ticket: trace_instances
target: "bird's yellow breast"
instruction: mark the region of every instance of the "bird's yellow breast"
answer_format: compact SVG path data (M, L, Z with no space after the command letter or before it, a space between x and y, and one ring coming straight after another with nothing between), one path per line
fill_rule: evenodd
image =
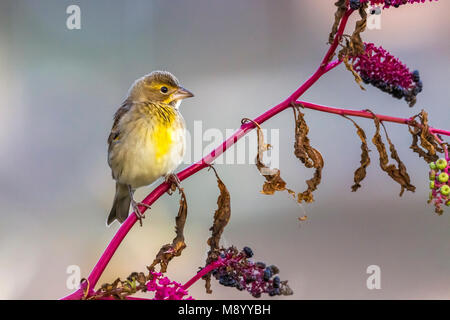
M169 153L174 142L174 130L170 124L162 123L158 123L160 124L155 125L152 133L150 133L150 137L148 137L154 145L155 151L155 157L158 161L167 154Z
M179 113L168 105L148 108L142 108L138 107L123 117L120 127L121 133L117 142L115 141L110 154L110 163L117 180L123 183L138 187L139 186L149 184L159 177L173 171L181 162L184 154L185 146L185 134L184 121Z

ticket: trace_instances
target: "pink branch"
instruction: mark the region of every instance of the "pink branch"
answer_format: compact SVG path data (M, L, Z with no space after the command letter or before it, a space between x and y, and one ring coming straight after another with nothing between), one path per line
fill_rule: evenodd
M340 25L333 41L333 42L327 52L321 63L321 64L320 68L325 69L332 56L333 56L339 44L342 37L348 20L350 16L353 12L355 10L349 9L345 12L345 13L341 20Z
M368 118L373 119L374 117L372 113L365 111L360 111L347 109L333 108L302 101L296 102L300 104L306 108L328 113L332 113L336 114ZM375 114L381 121L394 122L394 123L407 124L410 122L410 118L401 118L383 115ZM437 129L430 127L430 132L448 136L450 136L450 131L443 130L441 129Z
M224 264L224 259L223 259L219 257L218 260L215 261L211 263L207 266L201 270L193 277L181 287L185 290L186 290L193 284L200 279L205 275Z

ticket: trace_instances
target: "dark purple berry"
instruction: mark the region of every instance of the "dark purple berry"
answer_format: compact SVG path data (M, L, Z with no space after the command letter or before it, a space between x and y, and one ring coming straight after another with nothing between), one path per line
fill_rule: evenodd
M420 75L418 70L414 70L412 74L413 80L413 81L417 83L418 82L420 81Z
M361 75L361 77L363 81L365 84L369 84L370 82L370 77L369 77L366 75Z
M272 264L269 268L271 269L273 275L278 274L279 272L279 270L277 266L273 265Z
M279 288L275 288L271 289L268 292L270 297L271 296L280 295L281 293Z
M385 82L383 81L379 83L378 88L384 92L386 92L388 88L388 84Z
M247 247L245 247L244 246L243 251L245 254L247 258L251 258L253 256L253 252L251 248Z
M219 283L222 285L232 287L236 285L236 280L231 277L232 276L225 274L227 275L222 275L219 279Z
M403 88L400 86L396 86L393 91L393 93L392 93L395 98L401 99L403 96Z
M370 82L373 86L377 87L380 82L378 79L371 79Z
M423 86L423 82L419 80L417 83L417 88L418 86L421 90L419 92L423 91L422 90Z
M358 10L360 7L360 0L350 0L350 8L353 10Z
M273 287L275 288L279 288L280 286L280 279L277 275L275 278L274 276L273 283Z
M265 281L269 281L272 276L272 272L270 268L266 268L264 271L263 278Z

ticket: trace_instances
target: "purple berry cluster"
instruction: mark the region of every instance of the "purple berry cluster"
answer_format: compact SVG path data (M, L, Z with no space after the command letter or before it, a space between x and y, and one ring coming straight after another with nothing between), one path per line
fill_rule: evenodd
M436 161L429 164L431 171L429 172L430 186L429 203L434 200L434 204L436 208L436 212L439 214L443 214L442 204L445 204L446 206L450 206L450 183L449 178L450 164L450 160L447 156L446 158L441 158Z
M421 3L427 2L427 0L358 0L354 1L350 0L350 4L351 6L352 2L364 3L368 3L372 6L379 5L383 5L383 8L388 8L392 6L396 8L397 8L402 5L408 4ZM432 0L428 0L429 2L434 1Z
M412 72L397 58L381 47L377 47L372 43L364 43L365 52L353 58L352 59L354 70L360 75L364 83L371 84L384 92L388 93L394 97L400 99L404 98L411 107L415 104L417 94L421 92L423 88L423 84L420 78L419 72L416 70Z
M224 262L221 266L213 271L212 275L218 280L220 284L229 287L233 287L241 291L245 290L249 292L253 297L258 298L265 292L270 296L285 295L290 295L293 293L287 284L287 281L281 281L278 275L279 269L273 265L268 266L262 262L255 262L251 259L253 256L253 251L248 247L243 248L240 252L234 247L226 249L222 248L220 254L220 259Z

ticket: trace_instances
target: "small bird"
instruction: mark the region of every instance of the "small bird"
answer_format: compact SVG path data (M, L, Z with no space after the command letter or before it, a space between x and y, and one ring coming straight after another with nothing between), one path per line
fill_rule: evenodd
M139 210L138 205L149 207L145 204L136 202L133 197L135 190L140 187L148 185L164 176L166 180L175 179L174 183L179 183L178 178L173 173L182 161L185 153L186 135L184 119L178 109L183 99L195 96L191 92L180 86L179 81L171 73L164 71L154 71L135 81L129 90L127 97L115 114L114 121L108 140L108 163L112 171L112 176L116 181L116 190L113 205L107 220L107 226L116 220L121 223L128 217L130 204L140 220L143 216Z

